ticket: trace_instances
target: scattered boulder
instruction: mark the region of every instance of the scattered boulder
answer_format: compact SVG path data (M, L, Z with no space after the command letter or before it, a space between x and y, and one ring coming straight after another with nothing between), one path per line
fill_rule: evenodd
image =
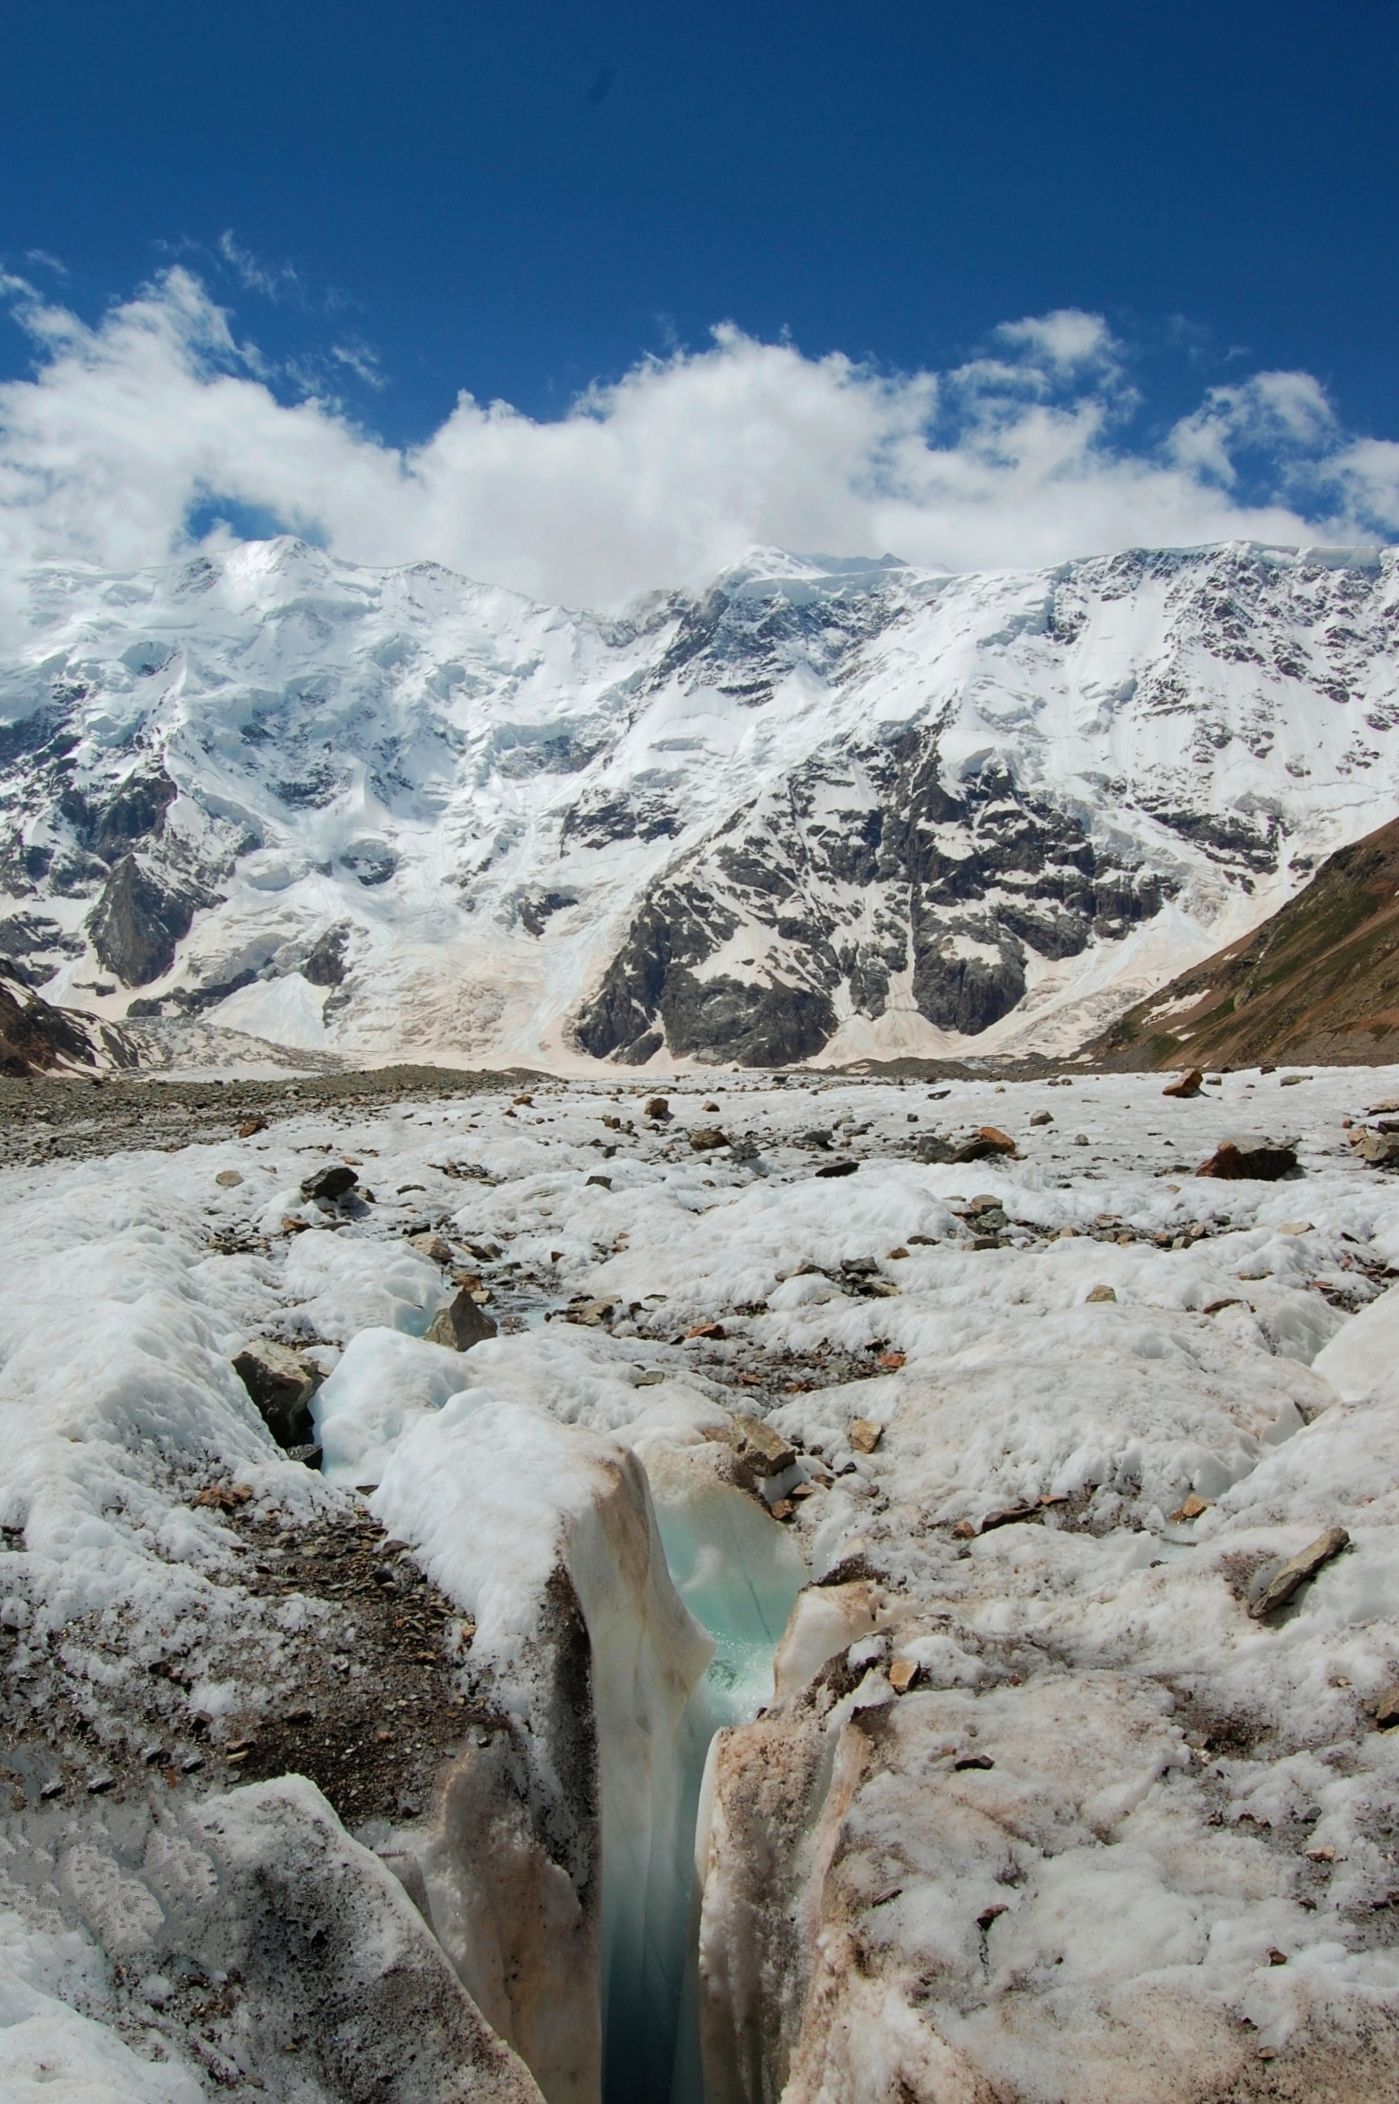
M816 1178L837 1179L853 1175L860 1165L855 1161L842 1159L824 1163L814 1171Z
M723 1341L728 1333L723 1323L716 1320L705 1320L690 1326L684 1333L686 1341L694 1340Z
M410 1245L430 1261L444 1267L453 1263L453 1253L451 1247L441 1235L431 1231L418 1231L408 1237Z
M597 1298L573 1301L563 1314L563 1320L577 1326L600 1327L609 1324L617 1310L617 1303L610 1299Z
M1210 1501L1204 1499L1195 1493L1189 1493L1182 1502L1169 1516L1171 1523L1176 1524L1194 1521L1211 1508Z
M470 1290L463 1286L452 1300L437 1312L425 1333L426 1340L452 1350L464 1352L476 1344L497 1335L497 1325L475 1300Z
M1304 1584L1311 1580L1322 1567L1349 1546L1350 1538L1344 1527L1332 1526L1297 1554L1277 1567L1248 1608L1249 1617L1261 1621L1284 1606Z
M890 1685L896 1694L901 1695L907 1692L916 1682L920 1668L917 1660L901 1657L893 1660L889 1668L888 1677Z
M1374 1166L1387 1167L1399 1163L1399 1132L1391 1132L1358 1126L1350 1132L1350 1144L1360 1159Z
M239 1186L243 1181L242 1174L235 1169L230 1168L219 1172L215 1178L216 1185L225 1188L233 1188Z
M1162 1091L1163 1096L1179 1098L1190 1098L1199 1094L1204 1084L1204 1077L1201 1070L1192 1068L1172 1083L1166 1085Z
M926 1134L918 1139L915 1149L914 1159L923 1165L950 1164L956 1159L956 1150L952 1142L940 1135Z
M254 1338L234 1359L233 1366L277 1444L289 1451L314 1445L314 1426L309 1404L321 1380L318 1372L308 1367L292 1349L266 1338Z
M644 1106L644 1114L647 1118L660 1122L668 1121L672 1115L668 1100L660 1095L647 1100Z
M1033 1114L1028 1121L1032 1127L1043 1127L1054 1123L1053 1114L1047 1110L1042 1110Z
M246 1119L239 1125L237 1136L241 1139L247 1139L257 1135L267 1129L267 1119L256 1115Z
M1116 1290L1109 1284L1101 1283L1092 1287L1085 1297L1085 1304L1115 1303L1117 1299Z
M691 1130L689 1134L689 1142L691 1149L697 1152L711 1151L728 1145L727 1135L719 1127L699 1127Z
M737 1462L735 1479L743 1488L756 1489L759 1483L781 1476L796 1463L796 1451L791 1441L766 1421L736 1412L732 1418L733 1435L732 1442Z
M357 1172L347 1164L331 1162L303 1180L301 1190L304 1197L322 1203L335 1203L344 1198L359 1183Z
M952 1158L954 1163L961 1164L999 1156L1014 1157L1019 1153L1016 1144L1003 1130L990 1125L979 1127L978 1132L957 1147Z
M1225 1140L1196 1172L1196 1176L1224 1180L1250 1180L1275 1181L1292 1175L1299 1170L1295 1149L1291 1145L1249 1140L1241 1142Z
M862 1454L872 1454L878 1447L882 1438L883 1426L873 1420L858 1418L851 1423L847 1436L852 1450Z

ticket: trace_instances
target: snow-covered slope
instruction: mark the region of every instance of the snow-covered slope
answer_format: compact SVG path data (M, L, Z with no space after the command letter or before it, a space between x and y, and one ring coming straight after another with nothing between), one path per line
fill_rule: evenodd
M893 561L833 563L759 552L698 597L657 596L612 619L547 608L428 565L371 573L284 538L130 577L49 568L31 578L29 630L0 669L0 954L36 989L110 1017L187 1014L268 1040L374 1060L393 1057L777 1061L949 1050L1064 1049L1140 994L1258 921L1298 887L1318 858L1399 811L1399 557L1230 547L1098 558L1035 574L935 575Z

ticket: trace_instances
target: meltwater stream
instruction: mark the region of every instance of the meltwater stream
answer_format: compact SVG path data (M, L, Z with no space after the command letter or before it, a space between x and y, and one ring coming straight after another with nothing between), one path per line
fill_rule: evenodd
M656 1512L667 1563L677 1592L714 1641L714 1655L685 1712L676 1750L673 1832L654 1837L644 1894L636 1890L637 1867L633 1861L604 1871L605 2000L604 2101L612 2104L701 2104L703 2089L698 2032L696 1827L707 1752L716 1730L751 1719L771 1698L773 1653L807 1574L795 1542L750 1497L719 1483L670 1501L656 1484Z

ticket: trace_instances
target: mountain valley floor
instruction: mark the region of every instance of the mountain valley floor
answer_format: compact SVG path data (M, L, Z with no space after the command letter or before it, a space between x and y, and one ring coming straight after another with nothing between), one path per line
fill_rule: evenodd
M236 2090L301 2104L377 2098L821 2104L1150 2104L1399 2093L1399 1174L1363 1160L1350 1135L1399 1119L1399 1068L1233 1072L1169 1098L1158 1074L602 1077L588 1081L400 1069L259 1081L0 1083L0 1439L0 2091L182 2104ZM1198 1174L1227 1141L1269 1143L1279 1180Z

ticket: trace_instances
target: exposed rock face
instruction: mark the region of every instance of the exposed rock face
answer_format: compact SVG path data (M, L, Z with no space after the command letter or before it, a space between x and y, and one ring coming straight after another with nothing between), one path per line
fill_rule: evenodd
M134 854L127 854L117 863L106 882L88 923L96 957L105 969L115 974L125 986L144 986L166 974L174 962L179 941L189 932L197 905L203 902L198 894L168 886L145 870Z
M1398 710L1392 704L1396 560L1234 547L1112 556L1025 576L945 577L885 561L815 561L760 551L698 593L655 596L613 620L533 606L428 565L372 574L281 540L141 577L92 624L80 579L35 596L34 629L11 676L28 703L0 737L0 891L23 908L23 974L63 999L98 967L134 989L162 980L162 1016L200 1016L312 1050L500 1053L528 1060L568 1039L595 1056L642 1062L656 1054L772 1066L816 1057L1071 1047L1167 957L1200 955L1280 900L1355 827L1390 817ZM117 709L133 731L118 747L96 730ZM1133 933L1156 922L1149 966Z

